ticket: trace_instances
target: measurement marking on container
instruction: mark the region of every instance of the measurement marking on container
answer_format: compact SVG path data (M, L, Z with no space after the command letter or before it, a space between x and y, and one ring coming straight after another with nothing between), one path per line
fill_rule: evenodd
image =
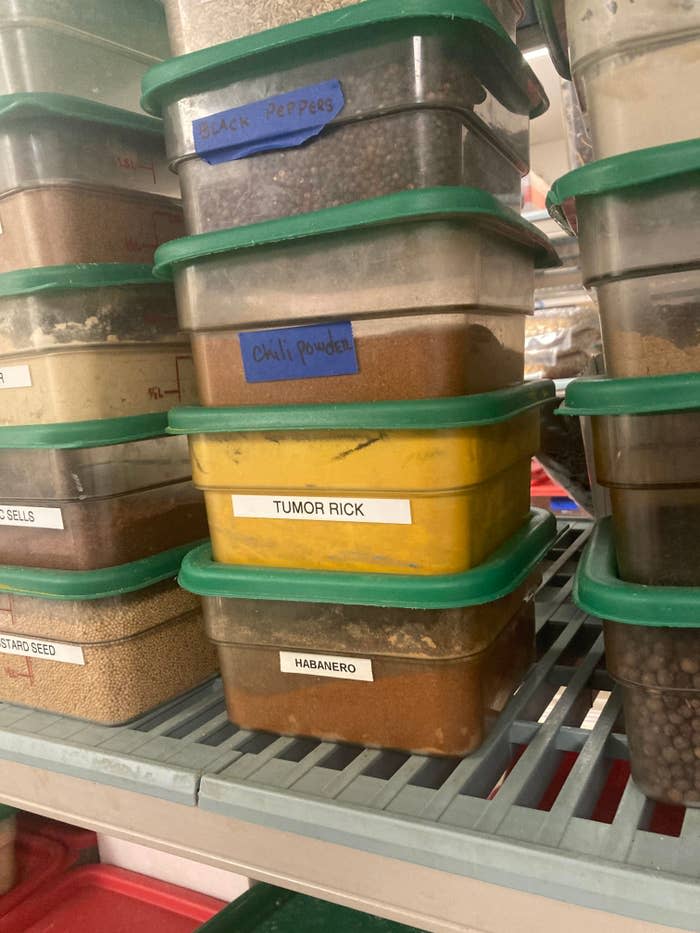
M64 530L61 508L15 506L7 504L0 504L0 525L20 527Z
M0 389L27 388L32 386L30 367L25 364L5 367L0 367Z
M32 662L29 658L24 658L25 670L20 670L14 669L8 666L4 666L4 671L10 679L21 679L25 678L29 680L30 686L34 686L35 683Z
M408 525L412 524L411 503L409 499L375 499L283 496L279 495L232 495L233 516L262 519L271 519Z
M32 658L83 666L85 662L82 648L79 646L45 640L9 633L0 633L0 653L28 658Z
M369 682L374 682L372 663L369 659L300 653L280 651L280 672L354 680Z

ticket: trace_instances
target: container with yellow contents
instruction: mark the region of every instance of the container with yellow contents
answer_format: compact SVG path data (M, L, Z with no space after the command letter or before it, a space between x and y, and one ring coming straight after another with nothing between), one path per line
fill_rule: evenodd
M538 450L540 438L540 406L554 396L554 383L544 381L468 397L387 402L245 408L177 408L170 413L170 433L189 434L194 483L204 491L214 559L222 563L272 567L424 575L458 573L474 567L508 539L526 521L529 510L530 459Z

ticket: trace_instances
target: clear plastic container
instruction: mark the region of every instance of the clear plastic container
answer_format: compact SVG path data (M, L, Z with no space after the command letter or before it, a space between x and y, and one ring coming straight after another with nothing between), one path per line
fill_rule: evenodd
M6 894L14 887L16 880L16 864L15 849L16 827L16 810L0 804L0 897ZM2 598L0 595L0 605L2 605Z
M0 700L107 725L123 724L204 682L216 674L216 659L205 637L198 599L178 588L174 579L187 548L179 548L148 559L96 572L71 573L0 566L0 656Z
M605 520L596 529L580 564L574 597L582 609L605 620L606 664L613 677L622 685L625 720L633 778L646 795L662 802L693 807L700 807L700 587L651 587L622 583L618 575L610 520Z
M591 415L597 479L599 483L608 488L611 496L619 572L622 580L656 586L700 586L700 375L700 373L632 379L610 380L583 379L573 382L567 391L566 414Z
M138 560L206 536L206 520L201 494L192 486L186 448L181 438L163 437L166 417L158 414L69 425L0 428L0 565L48 568L62 570L93 570Z
M92 102L54 93L23 93L0 97L0 195L45 185L75 184L155 194L170 198L180 198L177 179L168 168L161 122L140 114L134 114Z
M482 4L438 2L418 6L397 1L380 5L356 4L343 11L202 51L153 69L144 81L143 107L165 118L167 151L180 173L188 228L192 233L266 220L406 189L440 184L468 184L491 189L518 208L520 195L519 175L527 173L529 161L529 118L548 107L544 92L513 43L506 38ZM235 152L238 117L227 112L238 107L272 101L292 92L315 94L317 85L333 79L343 92L338 112L329 113L321 136L318 126L304 136L306 144L278 138L283 126L270 131L267 123L251 132L256 154L244 159L251 147ZM197 141L193 121L212 117L210 143L226 125L220 148L200 159L202 124L197 124Z
M308 217L272 222L266 228L238 229L188 238L165 246L157 252L158 274L175 276L182 327L191 332L201 399L204 405L246 405L442 397L489 391L523 381L524 316L533 306L534 266L557 262L548 240L484 192L460 188L403 193ZM270 364L261 375L258 364L263 358Z
M458 573L478 565L525 522L529 508L530 459L538 451L540 435L539 406L553 395L552 383L537 383L475 396L433 400L337 405L281 406L277 408L176 409L170 413L170 431L189 434L195 484L204 491L215 559L225 564L421 575Z
M171 50L174 55L185 54L313 16L350 6L359 0L298 0L292 5L276 0L268 4L251 3L246 0L210 0L204 3L200 0L164 0ZM516 28L524 12L520 0L485 0L485 5L490 8L511 37L515 40Z
M81 421L166 411L174 404L196 401L193 361L187 337L179 332L172 288L154 282L149 267L112 265L54 267L0 275L0 426Z
M229 717L242 728L404 750L419 754L462 756L478 748L495 716L502 710L534 658L534 592L538 583L535 568L551 541L555 530L552 517L541 511L483 567L445 580L427 578L263 571L248 567L227 568L212 562L209 545L190 553L181 570L180 585L202 595L208 635L218 647Z
M0 18L0 55L3 65L0 81L0 95L28 91L54 91L100 101L127 110L139 112L139 89L142 76L149 67L168 56L167 32L162 7L156 0L99 0L95 2L68 0L13 0L4 4Z
M600 284L597 288L608 375L615 377L631 377L700 371L700 268L676 272L618 280Z
M592 3L588 0L566 0L566 17L572 70L582 104L589 119L596 157L600 158L697 137L697 123L692 117L700 108L700 5L692 0L688 3L669 0L635 3Z
M700 138L614 157L578 168L555 182L548 196L547 203L551 213L568 232L578 233L584 284L595 285L610 278L649 275L700 264L700 245L697 234L697 219L700 212Z

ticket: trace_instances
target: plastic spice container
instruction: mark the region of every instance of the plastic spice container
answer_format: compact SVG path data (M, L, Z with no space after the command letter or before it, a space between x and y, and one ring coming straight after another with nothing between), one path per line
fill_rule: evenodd
M700 265L698 268L662 274L615 280L599 284L597 289L608 374L614 377L630 377L700 371Z
M700 245L697 234L697 219L700 212L700 138L613 157L575 169L555 182L547 197L547 205L553 217L569 232L579 235L582 272L585 284L597 285L611 278L646 275L700 265Z
M422 933L418 929L293 892L263 883L258 883L203 926L197 933L289 933L331 931L335 933Z
M544 92L517 49L484 6L476 2L382 0L372 4L355 4L347 9L189 55L157 67L144 80L143 106L151 113L164 113L167 150L180 175L186 219L190 233L206 232L344 204L407 189L463 184L489 189L519 209L521 174L527 173L529 157L529 118L548 107Z
M127 418L67 424L0 428L0 564L68 570L91 570L130 562L206 537L206 520L201 496L191 484L186 446L181 438L163 437L167 417L161 413Z
M174 55L181 55L307 18L350 6L358 0L274 0L270 3L252 4L243 0L210 0L206 3L196 0L164 0L171 49ZM516 28L524 13L521 0L484 0L485 4L497 18L511 38L515 40Z
M8 893L15 883L16 877L15 838L16 834L16 810L0 804L0 897Z
M308 569L430 575L461 572L481 562L525 523L529 508L530 458L537 452L540 436L539 407L553 395L553 383L543 382L475 396L436 400L247 408L180 408L170 412L170 432L189 434L194 483L204 491L215 559L224 563Z
M4 4L0 20L0 58L4 65L0 77L0 95L28 91L54 91L100 101L126 110L139 111L138 99L140 79L148 67L167 57L169 53L164 15L161 5L155 0L98 0L88 3L71 0L14 0Z
M625 719L633 778L647 796L660 801L694 807L700 806L700 587L650 587L621 582L617 569L611 523L607 518L596 528L580 563L574 593L577 604L585 611L604 619L607 666L613 677L622 684Z
M154 281L149 266L106 265L68 266L13 272L0 275L0 426L80 421L163 411L182 400L196 401L192 360L188 339L179 332L173 289Z
M551 514L533 511L528 523L483 566L463 574L434 578L227 567L213 562L209 544L196 549L183 561L180 585L203 596L207 633L218 648L229 717L242 728L396 749L419 754L462 756L476 749L484 740L493 717L502 710L534 658L534 593L537 583L536 567L553 540L556 525Z
M558 410L570 415L591 415L597 480L610 491L620 578L628 582L662 586L700 586L700 379L700 373L619 380L593 379L576 380L568 387L565 407Z
M198 599L178 588L174 579L188 546L182 547L133 563L96 571L71 572L0 566L0 700L107 725L123 724L203 683L217 672L214 654L205 637Z
M692 117L700 108L700 6L697 2L681 3L676 0L656 0L640 3L592 3L588 0L565 0L572 72L582 104L589 120L594 149L598 158L683 140L697 135L697 123Z
M31 899L25 902L7 918L2 933L67 933L76 929L115 933L149 930L153 933L195 933L201 925L223 908L224 902L203 894L109 865L91 865L81 867L53 880Z
M157 252L157 273L175 277L181 325L191 333L201 400L206 406L284 404L440 397L489 391L523 381L524 322L533 305L534 265L553 264L557 261L547 239L485 192L460 188L401 193L260 226L203 234L168 244Z

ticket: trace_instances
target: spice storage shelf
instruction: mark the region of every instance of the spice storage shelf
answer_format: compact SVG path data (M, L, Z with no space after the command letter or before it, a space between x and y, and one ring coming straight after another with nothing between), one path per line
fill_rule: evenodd
M700 812L660 806L648 801L629 779L626 740L620 729L621 698L602 666L603 642L600 622L575 608L570 597L576 563L591 525L565 524L547 560L543 586L538 595L538 661L481 750L460 762L236 730L226 719L222 689L217 680L128 727L109 729L6 705L0 705L0 800L338 902L432 931L512 933L597 930L601 933L665 933L696 930L700 907Z

